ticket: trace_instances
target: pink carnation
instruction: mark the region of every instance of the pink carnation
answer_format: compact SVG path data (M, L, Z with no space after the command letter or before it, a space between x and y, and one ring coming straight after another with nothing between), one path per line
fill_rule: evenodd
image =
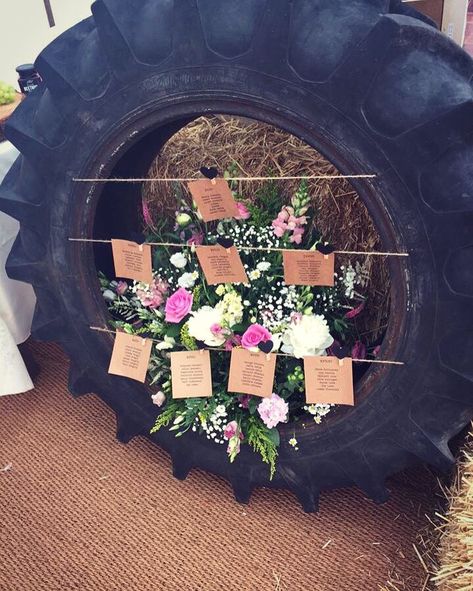
M289 408L287 403L279 396L274 392L270 397L264 398L257 408L259 414L264 424L269 428L275 427L281 422L285 422L288 417L288 412Z
M167 322L174 323L179 323L191 311L193 300L193 295L184 288L180 288L170 296L166 302L165 309L166 314L165 319Z
M235 219L242 220L246 220L250 218L251 214L247 207L241 202L236 202L237 207L238 211L238 215L235 216Z
M262 326L258 324L252 324L245 332L242 336L241 344L244 348L249 349L257 347L260 342L265 342L271 339L272 335L267 329Z

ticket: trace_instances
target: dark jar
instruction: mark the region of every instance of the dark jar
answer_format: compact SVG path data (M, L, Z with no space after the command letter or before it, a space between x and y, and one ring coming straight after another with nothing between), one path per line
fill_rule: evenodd
M36 70L33 64L24 64L17 67L16 70L19 75L18 82L20 89L23 94L27 94L31 92L36 89L42 80L40 76Z

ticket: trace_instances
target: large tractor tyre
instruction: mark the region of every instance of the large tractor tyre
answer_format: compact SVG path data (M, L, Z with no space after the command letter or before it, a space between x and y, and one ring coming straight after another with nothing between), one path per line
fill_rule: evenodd
M472 60L460 48L422 20L390 12L390 0L100 0L92 5L92 15L60 36L42 52L35 63L45 82L24 101L8 122L6 136L21 152L0 189L0 208L21 221L21 229L8 261L9 277L33 284L38 300L33 327L34 338L58 341L71 358L70 389L75 396L95 392L116 412L118 440L126 442L136 435L146 436L171 454L174 475L183 479L194 466L229 479L238 502L248 502L253 488L262 486L292 490L306 511L315 511L321 490L355 484L378 503L387 499L386 477L421 459L442 471L454 463L448 442L473 416L473 192L473 143ZM390 317L379 358L405 361L405 366L372 365L356 386L356 407L336 413L322 425L283 426L277 472L270 482L268 468L250 449L243 449L234 464L228 463L224 448L191 431L179 439L164 429L148 435L159 411L151 402L149 387L107 373L114 337L88 328L106 325L108 316L95 273L110 264L109 246L67 240L71 238L128 238L139 229L140 183L76 183L76 178L143 177L159 149L180 128L200 115L213 112L248 117L267 122L296 135L325 155L343 174L372 173L377 178L352 181L378 229L385 251L407 252L409 257L388 258L392 288ZM286 443L295 430L299 452Z

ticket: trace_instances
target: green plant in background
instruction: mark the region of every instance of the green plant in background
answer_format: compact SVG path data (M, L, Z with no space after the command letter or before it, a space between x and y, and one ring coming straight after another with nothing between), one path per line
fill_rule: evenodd
M0 81L0 105L7 105L12 103L15 101L16 91L12 86Z

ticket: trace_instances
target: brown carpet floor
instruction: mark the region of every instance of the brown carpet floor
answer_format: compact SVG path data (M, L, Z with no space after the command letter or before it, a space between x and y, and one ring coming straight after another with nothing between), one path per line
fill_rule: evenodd
M67 360L55 345L34 344L34 353L43 368L34 391L21 395L0 398L0 539L0 591L71 591L159 591L163 590L200 591L376 591L385 587L391 573L404 582L387 589L421 591L425 575L412 547L417 532L425 523L424 513L432 503L433 477L422 468L407 476L396 477L388 484L393 494L390 501L379 508L354 489L324 493L319 514L304 515L290 493L266 490L256 491L248 508L233 501L227 482L200 472L193 472L184 483L171 477L169 460L164 452L139 437L125 447L114 439L114 414L93 395L74 401L66 389Z

